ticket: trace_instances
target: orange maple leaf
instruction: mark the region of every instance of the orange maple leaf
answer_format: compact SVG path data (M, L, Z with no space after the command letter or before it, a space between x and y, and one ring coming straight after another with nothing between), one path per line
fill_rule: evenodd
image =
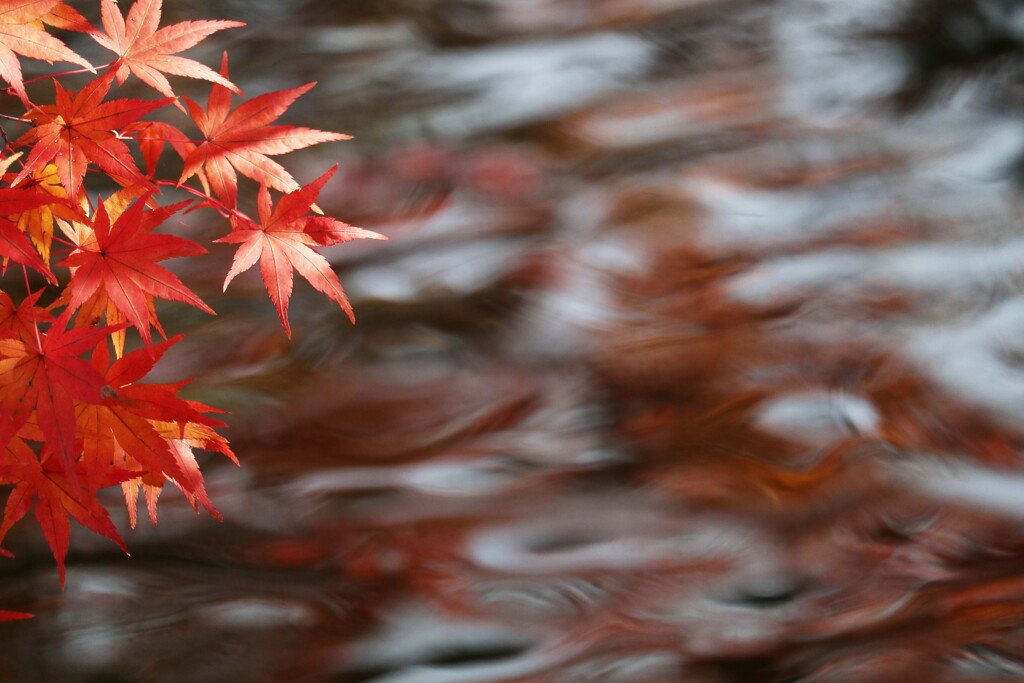
M231 112L231 95L228 89L215 83L212 87L206 111L188 97L183 98L194 121L206 140L184 158L184 168L178 183L184 182L203 168L214 191L225 205L235 208L237 195L237 171L259 183L282 192L290 192L299 188L298 184L284 168L268 157L282 154L323 142L350 139L349 135L299 127L269 124L279 118L295 100L314 86L315 82L292 89L264 94L243 103ZM227 78L227 54L222 61L221 74Z
M158 29L162 7L162 0L139 0L133 4L127 15L127 23L113 0L102 0L101 9L103 27L107 33L96 32L91 35L99 44L117 54L118 58L113 65L118 83L123 83L130 72L161 93L169 97L176 96L163 73L212 81L241 95L240 90L226 78L201 63L174 54L194 46L213 33L224 29L245 26L241 21L187 21Z
M54 228L54 217L58 216L66 220L75 220L80 218L82 214L73 208L70 202L50 200L46 203L10 216L20 231L27 234L45 263L49 266ZM38 168L16 185L17 189L32 191L45 198L54 197L58 200L66 200L67 194L58 178L56 164L49 163ZM4 179L12 180L16 176L9 174Z
M272 211L270 191L262 184L258 196L259 225L234 219L234 232L214 241L240 244L224 283L225 290L233 278L259 261L263 281L286 332L290 336L287 308L292 289L294 267L312 286L336 302L354 323L354 315L336 274L328 262L314 247L325 246L362 238L387 239L382 234L354 227L326 216L306 216L324 185L336 171L337 165L308 185L284 195Z
M0 0L0 75L10 84L13 91L27 106L31 106L24 88L22 73L17 54L51 63L61 61L77 64L91 70L91 64L66 46L63 42L46 32L39 24L46 23L68 29L81 31L90 28L77 12L59 0Z
M90 33L95 32L95 29L79 12L62 1L53 4L49 11L40 18L41 22L59 29L85 33Z

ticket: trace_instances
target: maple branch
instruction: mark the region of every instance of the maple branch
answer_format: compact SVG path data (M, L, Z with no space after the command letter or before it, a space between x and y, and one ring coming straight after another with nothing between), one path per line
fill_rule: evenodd
M144 490L152 522L161 481L174 482L197 511L200 505L220 519L208 497L192 449L214 450L237 462L226 440L213 429L225 425L207 415L218 410L177 396L182 384L138 384L179 336L153 344L152 329L167 338L157 316L154 299L184 302L213 315L214 311L159 261L206 252L200 245L159 227L198 207L209 207L230 221L232 232L216 241L239 245L224 285L260 260L265 286L289 337L287 310L294 270L354 318L336 274L317 248L355 239L383 237L322 215L314 201L338 166L303 188L272 156L350 136L302 127L270 125L315 83L259 95L231 109L231 93L244 96L228 77L226 53L219 73L200 63L177 55L222 29L244 26L237 21L190 21L159 28L163 0L134 0L126 15L113 0L100 0L102 32L62 0L0 0L0 91L19 98L21 117L0 112L0 118L28 128L12 141L0 125L0 139L11 154L0 160L0 273L8 262L21 265L26 296L18 305L0 288L0 485L15 486L0 514L0 537L31 511L56 561L62 588L71 519L125 547L96 491L120 484L133 527L139 490ZM48 26L86 33L117 56L116 61L95 67L48 32ZM188 115L205 139L194 141L167 122L142 120L144 116L172 103ZM175 92L164 74L207 80L212 88L205 108ZM25 80L17 57L66 62L82 67ZM131 74L164 95L160 100L108 97ZM237 172L260 184L254 219L237 209ZM167 143L182 157L184 167L178 180L157 178L157 168ZM162 207L154 197L160 186L180 188L194 197ZM29 99L24 86L47 78L53 82L52 99ZM101 200L90 183L94 173L123 187ZM65 88L59 78L89 72L94 77L80 88ZM124 354L128 327L139 333L144 348ZM32 293L28 267L47 278L45 287ZM50 267L67 268L64 288ZM273 207L269 189L285 193ZM0 622L20 615L0 610ZM48 305L36 306L45 293Z

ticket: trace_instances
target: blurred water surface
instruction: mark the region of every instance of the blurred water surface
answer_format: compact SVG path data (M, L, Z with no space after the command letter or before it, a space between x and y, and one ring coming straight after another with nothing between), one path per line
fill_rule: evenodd
M0 625L2 680L31 682L640 683L1024 681L1024 330L1022 206L1024 4L1007 0L385 0L282 2L223 0L169 5L166 22L213 16L250 22L194 56L212 64L227 47L235 80L250 94L320 82L287 116L287 123L352 133L356 139L283 159L303 183L339 160L342 168L319 202L328 214L389 235L391 241L327 249L358 312L356 327L301 282L292 303L294 339L288 344L253 272L219 296L230 248L179 270L221 314L213 320L171 310L167 327L190 334L161 364L159 381L199 376L192 396L230 410L230 437L244 466L205 462L209 492L226 520L198 516L170 490L161 499L160 524L126 532L131 559L100 538L75 536L64 593L38 532L27 523L9 543L18 558L1 564L3 607L35 612L35 620Z

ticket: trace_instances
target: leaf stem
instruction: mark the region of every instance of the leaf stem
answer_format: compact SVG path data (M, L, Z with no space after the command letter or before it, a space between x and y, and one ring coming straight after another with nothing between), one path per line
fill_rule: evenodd
M24 81L24 86L40 80L51 79L63 76L84 73L94 73L110 66L114 63L108 63L92 68L94 69L83 68L52 74L40 76Z
M42 344L35 313L35 306L31 305L29 307L32 319L33 327L37 349L42 349ZM23 274L26 291L26 297L30 297L32 293L29 281L26 267L24 264L20 264Z
M205 201L210 206L223 216L230 219L232 217L251 222L253 221L245 214L235 209L230 208L214 197L200 190L184 184L169 180L157 180L156 185L170 186L182 189ZM190 211L203 205L201 204L189 208Z

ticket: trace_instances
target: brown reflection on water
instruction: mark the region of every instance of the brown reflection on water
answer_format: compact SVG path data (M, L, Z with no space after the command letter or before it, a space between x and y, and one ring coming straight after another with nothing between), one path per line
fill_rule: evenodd
M1024 130L1002 62L988 64L983 20L976 59L946 64L946 46L907 27L903 4L826 1L633 0L298 3L222 1L202 12L251 22L229 46L240 86L253 92L321 81L289 122L354 133L356 141L292 159L303 183L340 157L343 168L320 202L328 213L389 235L391 241L327 250L358 311L354 328L314 292L298 287L291 307L295 339L288 344L256 278L239 278L212 321L183 315L167 327L190 332L163 364L161 380L196 375L195 398L230 409L230 437L244 466L208 462L209 492L226 521L197 516L172 490L161 498L160 525L126 533L131 559L86 534L74 537L66 591L59 592L51 559L31 528L10 539L18 559L3 562L2 605L37 613L35 620L0 625L2 680L34 682L635 683L1010 681L1024 677L1024 478L1020 462L1024 401L1021 207L1011 171L1024 151ZM949 93L903 117L905 76L926 69ZM973 0L955 8L921 0L914 5L941 26L973 8L1013 5ZM217 293L223 269L206 262L183 266L189 284ZM180 21L199 10L182 2Z

